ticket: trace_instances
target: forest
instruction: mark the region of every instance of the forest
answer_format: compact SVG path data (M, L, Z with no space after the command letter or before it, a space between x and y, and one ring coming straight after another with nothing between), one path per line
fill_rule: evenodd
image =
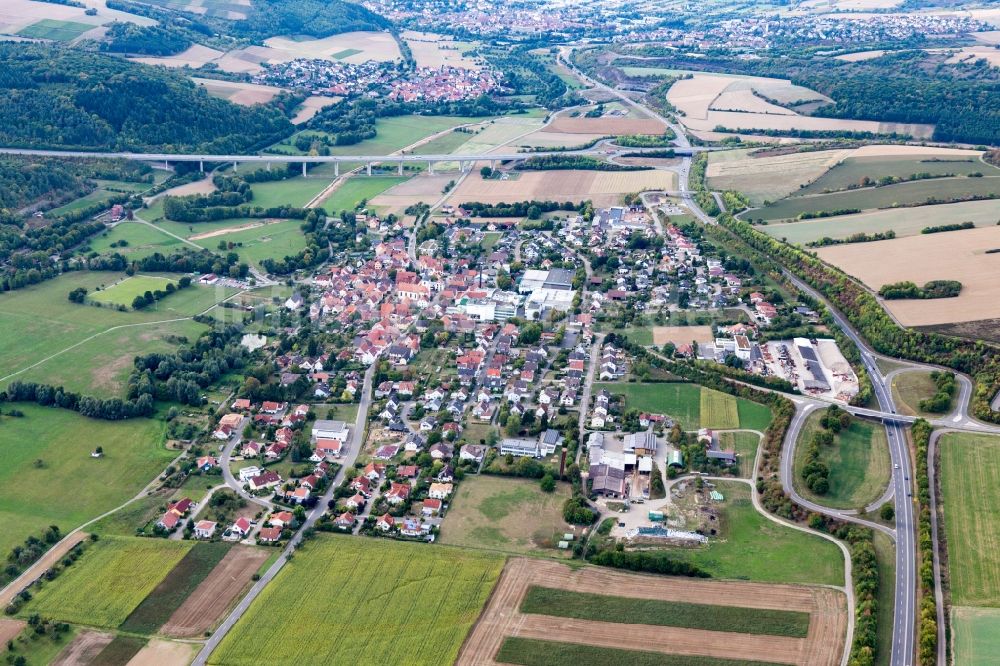
M105 41L101 42L100 50L108 52L162 56L172 55L184 51L193 43L179 32L159 25L149 26L140 26L136 24L116 21L109 26L105 35Z
M224 153L247 152L290 135L294 127L280 110L268 105L241 106L210 96L181 74L100 54L35 44L0 43L0 93L6 101L0 108L0 144L29 148Z
M386 19L358 4L333 0L253 0L246 19L233 22L226 31L232 36L262 39L278 35L307 35L319 38L341 33L356 31L377 31L387 29L390 24Z

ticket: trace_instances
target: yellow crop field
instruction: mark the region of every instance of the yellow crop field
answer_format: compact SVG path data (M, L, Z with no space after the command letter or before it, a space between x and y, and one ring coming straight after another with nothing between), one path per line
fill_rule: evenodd
M90 544L80 559L53 582L46 584L23 610L25 615L36 613L59 620L73 623L112 628L119 626L143 600L166 576L193 546L193 542L125 537L105 537L96 543Z
M209 659L209 663L231 666L267 663L322 664L376 664L403 663L411 665L454 663L462 642L478 617L504 565L504 558L498 554L414 543L323 535L307 543L253 604Z
M702 427L717 429L733 429L741 427L738 411L738 406L736 398L730 395L702 387L700 395L700 410Z

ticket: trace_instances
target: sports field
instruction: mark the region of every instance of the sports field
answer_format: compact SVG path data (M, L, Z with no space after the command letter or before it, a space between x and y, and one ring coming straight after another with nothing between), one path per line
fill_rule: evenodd
M953 607L951 618L953 633L953 645L954 663L964 666L991 666L996 663L997 657L1000 652L1000 608Z
M850 426L834 436L834 444L830 447L820 447L820 460L829 466L829 492L819 496L806 487L801 477L801 470L806 464L806 444L820 428L819 421L824 411L816 411L811 414L802 430L796 447L793 473L796 490L806 498L829 507L849 509L862 507L876 500L886 488L890 477L890 462L885 430L872 423L855 418L851 420Z
M784 223L773 223L759 227L762 231L793 244L803 244L826 237L843 238L859 233L873 234L880 232L894 231L897 237L919 235L923 228L941 224L945 221L972 222L977 226L992 226L1000 217L1000 200L982 200L977 201L877 210L828 218ZM751 211L743 217L749 220L755 220L756 211Z
M334 190L330 196L322 203L322 207L331 215L338 215L342 211L353 211L363 201L369 201L393 187L407 181L410 177L354 175L348 178Z
M770 421L770 412L767 407L744 399L731 397L697 385L684 383L596 383L593 391L605 389L614 394L625 396L625 409L635 408L641 411L666 414L679 421L683 429L690 431L703 427L718 428L740 428L764 431ZM735 402L737 419L733 420L731 400ZM703 399L703 392L709 396Z
M962 433L947 433L939 439L941 498L944 510L944 526L947 539L949 573L953 603L958 606L1000 607L1000 490L1000 437Z
M379 663L435 664L453 663L463 640L479 615L503 566L504 558L495 554L422 544L321 535L305 544L257 599L208 660L212 664L307 663Z
M162 422L146 419L134 419L119 422L87 419L71 411L17 403L16 408L24 413L23 417L0 416L0 457L5 462L0 468L0 517L5 527L0 537L0 553L6 555L14 545L54 524L65 532L125 502L157 476L175 455L163 447L164 426ZM96 446L103 446L105 456L94 460L90 454ZM3 412L8 412L16 405L5 405ZM87 437L79 437L85 429Z
M64 20L44 19L18 31L20 36L37 39L45 39L57 41L71 41L88 31L94 29L94 25Z
M543 551L551 555L557 552L553 549L564 533L573 529L562 519L562 506L570 494L568 484L560 484L554 493L541 492L538 481L478 475L468 479L460 485L442 526L440 539L443 544L517 552Z
M105 537L89 546L83 556L57 579L45 585L23 609L23 614L39 613L50 618L85 625L111 628L119 626L140 603L166 576L193 546L193 542L130 537Z

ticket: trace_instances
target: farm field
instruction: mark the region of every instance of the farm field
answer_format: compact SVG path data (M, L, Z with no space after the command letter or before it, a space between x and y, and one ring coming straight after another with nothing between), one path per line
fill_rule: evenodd
M123 222L118 224L113 228L93 238L88 245L92 251L100 253L119 253L131 260L136 260L144 258L156 252L168 253L176 249L183 242L156 229L139 222ZM112 247L112 243L119 243L123 241L128 244L123 247Z
M947 545L951 595L955 606L1000 607L1000 494L997 489L1000 485L1000 438L963 433L947 433L939 440L941 499L944 510L944 523Z
M480 65L472 58L462 54L469 49L466 44L454 41L451 37L437 34L407 30L402 32L402 37L410 48L418 67L425 67L438 68L445 66L476 70L481 69Z
M802 430L796 447L793 473L796 490L805 498L835 508L858 508L869 504L880 496L890 481L890 462L885 430L869 422L853 418L849 427L836 434L834 444L831 448L820 448L820 459L829 466L829 491L824 495L817 495L807 488L801 478L801 470L806 464L806 445L814 433L820 430L819 421L825 409L811 413Z
M742 483L718 481L715 486L726 497L721 504L722 512L719 539L696 549L668 549L674 556L697 565L718 578L749 580L759 582L843 585L843 555L836 545L820 537L803 533L775 523L760 514L753 508L748 487ZM800 557L803 552L811 553L809 558Z
M911 371L896 375L893 379L892 386L893 395L902 413L936 418L940 415L923 412L918 407L920 401L934 396L937 391L935 383L930 376L930 372L918 371Z
M595 118L588 118L583 116L571 117L561 113L545 130L555 133L577 134L632 135L662 135L667 128L660 121L650 118L636 118L607 116Z
M200 233L190 237L199 246L216 251L220 242L236 244L231 250L237 253L242 261L255 265L268 258L279 259L296 253L306 247L306 239L301 228L302 220L293 220L270 221L266 224L260 224L261 220L256 220L259 226L252 226L246 223L240 224L240 220L229 220L231 231L224 232L220 229L210 236L201 231L205 225L199 225L195 227Z
M740 424L736 397L727 394L709 390L703 388L700 397L700 421L703 427L715 429L731 429L738 428Z
M839 663L846 623L844 595L829 588L696 579L640 574L594 566L571 567L543 559L515 558L508 562L488 605L459 654L459 665L488 663L567 664L566 654L577 655L576 664L680 664L701 666L762 663L833 665ZM796 637L729 632L729 625L722 617L743 618L737 627L759 631L772 625L775 610L794 618ZM665 625L679 623L683 626L657 626L655 622L621 623L632 619L640 607L649 610L647 617L666 619ZM699 605L705 616L677 613L665 618L659 613L669 607L693 609L689 604ZM709 622L714 615L714 632L691 627ZM801 636L803 615L807 617L809 632ZM620 607L625 615L614 616L607 610ZM527 642L514 650L508 640ZM542 600L532 589L545 588ZM567 603L549 603L558 598ZM531 646L539 647L532 657Z
M371 201L388 190L409 180L409 177L389 176L374 176L356 175L348 178L334 190L326 200L322 202L322 207L331 215L337 215L342 211L353 211L363 201Z
M895 231L897 238L918 235L923 228L940 224L944 221L971 221L977 226L993 226L1000 217L1000 200L982 200L976 201L868 211L863 213L820 219L766 225L758 227L762 231L793 244L803 244L826 237L844 238L857 233L871 233ZM755 219L752 212L745 216L749 219Z
M694 341L701 342L712 342L714 338L713 331L711 326L657 326L653 328L653 344L660 346L668 342L671 342L678 346L689 344Z
M530 113L524 113L501 117L493 119L478 133L470 136L468 140L452 152L462 154L471 154L488 152L517 140L519 144L523 142L518 138L523 136L526 142L531 132L542 127L544 122L543 118ZM444 163L434 168L457 168L457 163L450 167L448 163Z
M305 100L298 108L295 114L292 118L292 123L298 125L306 122L311 119L318 113L325 108L339 102L342 98L334 96L312 95Z
M290 60L296 58L333 59L349 63L359 64L368 60L389 61L401 59L398 44L389 32L355 31L317 39L303 36L289 37L271 37L264 42L269 49L278 53L278 57Z
M338 146L329 146L330 155L388 155L439 132L466 124L482 123L483 118L478 118L455 116L420 116L412 115L383 118L379 118L376 123L377 136L354 145ZM294 136L271 147L270 151L284 154L302 154L292 143Z
M933 325L1000 317L1000 301L996 300L994 278L1000 265L1000 253L986 254L986 250L1000 247L1000 227L991 226L963 231L914 236L886 241L826 247L818 250L819 257L859 279L875 291L887 283L910 280L922 285L928 280L947 279L962 281L963 287L960 296L946 299L886 301L885 305L904 326ZM914 261L914 257L934 259Z
M4 462L0 472L0 514L5 526L0 542L0 552L6 552L32 534L36 535L49 525L58 525L64 533L128 500L161 472L175 455L163 447L164 426L161 422L143 419L114 422L87 419L71 411L19 403L16 408L26 415L20 418L0 416L0 449ZM90 454L97 444L103 447L105 455L103 459L91 459ZM85 428L87 433L85 439L78 436ZM73 496L74 502L65 501L66 496Z
M189 48L177 54L170 56L149 56L128 58L132 61L150 65L158 65L170 68L190 67L196 69L206 64L217 61L224 56L224 52L199 44L192 44ZM224 69L222 71L233 71Z
M892 177L907 178L919 173L925 173L943 177L952 176L967 176L974 173L979 173L989 177L1000 175L1000 169L986 163L980 157L982 153L970 151L943 151L937 154L929 154L925 153L914 156L899 155L889 156L848 157L805 187L797 191L794 195L801 196L844 190L850 187L857 187L865 177L875 180L882 177Z
M953 645L954 663L966 666L989 666L996 662L996 655L1000 653L1000 609L992 608L952 607L951 619L953 634Z
M299 663L382 663L401 659L410 664L437 664L453 662L469 629L474 625L504 564L501 555L420 544L321 535L307 543L256 600L210 658L208 663L234 665L293 660Z
M623 194L648 189L674 190L676 186L676 174L664 171L614 172L560 170L556 171L521 171L517 180L484 180L474 174L457 187L452 199L458 204L471 201L494 203L532 200L580 201L590 199L597 206L618 205Z
M236 81L230 81L192 77L191 79L199 86L204 88L209 95L247 106L255 104L267 103L283 91L280 87Z
M570 496L568 484L559 484L554 493L543 493L536 481L492 476L475 476L460 485L441 528L441 543L451 545L484 548L523 553L530 552L544 552L550 555L556 554L555 545L564 533L574 531L562 518L562 506Z
M132 633L153 634L161 627L207 577L227 554L231 546L227 543L217 542L199 542L194 545L149 594L138 604L121 625L121 630Z
M790 197L751 212L744 216L757 220L762 219L767 221L797 219L800 214L807 213L850 209L869 210L924 203L931 199L945 199L959 197L996 195L1000 190L1000 178L994 177L971 178L959 177L906 182L881 187L797 197Z
M72 41L87 31L92 30L95 26L91 24L81 23L72 21L49 19L43 19L22 29L18 32L19 36L37 39L43 39L67 42Z
M626 409L634 408L643 411L666 414L678 420L684 430L692 431L702 427L713 427L704 422L702 411L702 393L719 393L710 389L686 383L595 383L594 392L606 388L610 393L624 395ZM738 423L730 427L736 427L764 431L770 421L770 411L765 406L738 398L733 398L737 404Z
M819 177L835 164L846 151L815 151L768 156L766 151L760 156L756 156L757 151L753 149L734 150L713 152L709 154L706 172L706 180L709 187L715 190L737 190L748 196L753 204L758 206L767 201L775 201L798 191L800 187Z
M225 556L183 601L160 628L161 633L169 636L194 638L213 628L244 588L251 583L251 578L257 570L276 551L240 545L236 545L229 549Z
M80 560L58 578L41 589L24 609L25 614L36 613L72 623L111 628L119 626L150 592L154 589L193 546L193 542L121 537L106 537L90 545Z

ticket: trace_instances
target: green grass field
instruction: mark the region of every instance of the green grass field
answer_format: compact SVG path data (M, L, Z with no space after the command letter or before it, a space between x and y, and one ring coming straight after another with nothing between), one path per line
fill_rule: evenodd
M331 57L335 59L343 59L361 53L362 51L358 49L352 48L348 48L333 54Z
M368 201L389 189L409 179L409 176L376 176L356 175L348 178L323 202L322 207L328 214L337 215L343 210L352 211L363 201Z
M740 423L736 397L727 394L702 388L700 399L700 420L703 427L718 429L734 429L740 427Z
M465 636L475 622L504 564L503 556L432 545L322 535L307 543L264 591L209 658L209 663L233 665L283 662L307 664L334 663L369 664L383 663L430 664L453 663Z
M19 36L37 39L47 39L57 41L72 41L84 33L96 27L95 25L63 20L43 19L22 29L18 32Z
M39 613L45 616L73 623L110 628L118 627L140 603L165 577L193 546L193 542L121 537L105 537L90 546L80 560L54 581L45 585L24 608L23 614Z
M411 115L383 118L379 118L376 123L377 136L354 145L329 146L331 155L386 155L399 150L441 131L465 124L481 122L487 118L475 118L456 116L426 116ZM273 146L274 151L289 154L302 154L292 143L293 137Z
M843 555L836 545L820 537L803 533L775 523L757 512L752 506L749 487L740 482L716 482L717 488L724 496L719 538L698 549L669 549L677 558L692 562L708 571L713 577L779 583L799 583L844 585Z
M442 135L412 150L412 154L423 155L431 155L450 154L457 151L458 149L472 138L473 134L462 131L454 131Z
M165 290L167 284L174 283L176 288L176 281L165 277L145 275L136 275L126 277L119 282L99 291L88 295L88 300L111 305L121 305L129 307L136 296L141 295L147 291ZM165 299L158 304L164 303Z
M552 554L561 535L571 529L562 518L562 506L571 494L568 484L559 484L553 493L543 493L537 482L496 476L473 476L460 485L442 526L440 540L444 544L524 553L543 551Z
M284 220L253 228L239 230L193 241L204 248L214 251L219 251L218 247L220 242L239 244L231 250L236 252L242 260L252 264L258 264L266 258L278 259L295 254L306 247L306 239L301 229L302 222L298 220ZM229 220L228 229L244 224L236 220ZM196 233L204 233L211 230L196 226Z
M921 400L932 397L938 392L935 384L931 378L929 372L915 371L898 374L893 378L892 387L893 395L902 413L937 418L941 415L923 412L918 408Z
M153 634L163 625L230 550L231 544L219 542L200 542L195 544L158 584L127 617L120 627L123 631L132 633Z
M156 252L167 253L177 249L181 241L147 225L137 222L125 222L117 225L112 229L92 239L89 245L92 251L104 254L116 252L125 256L130 259L141 259ZM117 243L124 241L128 244L124 247L112 247L112 243Z
M724 407L721 393L693 384L679 383L595 383L594 391L606 389L613 394L624 395L626 409L634 408L643 411L666 414L680 421L682 428L689 431L704 427L722 428L727 427L751 429L763 431L770 422L770 410L765 406L739 398L726 397L735 401L738 419L733 421L729 412L731 405ZM728 425L712 425L712 421L720 421L725 418ZM711 405L711 411L702 414L703 404ZM709 394L703 403L702 392Z
M30 627L26 627L14 640L14 650L10 652L12 659L22 655L29 666L52 664L58 655L72 642L79 632L79 629L71 625L68 631L62 634L53 634L39 635Z
M140 418L118 422L91 420L70 411L18 403L15 407L24 413L24 418L0 416L0 455L4 462L0 469L0 517L5 527L0 538L0 553L5 554L30 535L39 533L50 524L56 524L65 532L125 502L161 472L174 455L163 447L163 423ZM91 459L90 452L100 444L106 453L103 459Z
M957 606L1000 607L1000 490L1000 438L981 435L950 433L939 439L940 459L941 501L943 505L953 603Z
M980 178L945 178L901 183L889 186L803 197L792 197L781 200L749 214L750 218L770 220L793 219L804 212L829 211L843 209L880 209L901 205L922 203L931 198L943 199L953 197L995 194L1000 188L1000 177L984 177Z
M878 642L875 662L877 666L888 666L891 660L892 640L892 627L894 608L895 565L895 547L890 538L882 532L874 531L873 541L876 553L879 575L877 596L878 606L877 622L878 626Z
M612 648L515 637L505 637L496 658L498 662L523 666L728 666L778 666L766 662L683 655L674 655L657 652Z
M326 187L330 184L331 179L316 177L294 177L285 180L253 183L251 187L253 194L252 205L267 208L289 205L295 207L303 207Z
M832 447L820 449L820 459L829 466L829 492L821 496L814 493L807 488L801 478L801 470L806 464L806 444L815 432L820 430L819 420L825 411L817 411L810 415L801 433L795 450L794 471L794 483L799 493L810 500L834 508L860 508L876 500L885 490L890 478L890 460L884 427L859 419L852 419L849 427L836 435Z
M630 326L626 328L615 328L612 332L619 335L627 336L633 343L643 346L649 346L653 345L653 328L648 326L640 327Z
M906 178L917 173L927 173L937 176L946 176L950 174L962 176L977 172L989 176L1000 176L1000 170L986 163L975 154L970 153L969 157L954 155L936 157L929 155L921 157L897 156L877 156L848 158L805 187L797 191L794 196L812 195L841 190L857 185L866 177L876 180L881 177L895 176L901 178Z
M991 608L954 607L952 611L953 645L954 663L964 666L991 666L997 662L997 656L1000 652L1000 609Z
M713 605L615 596L531 586L522 600L520 608L521 613L537 614L595 621L677 627L693 629L718 630L722 626L727 631L746 634L758 634L802 638L807 636L810 619L809 613L802 612Z
M993 226L1000 217L1000 200L985 200L958 203L880 210L851 215L789 223L771 224L758 228L777 238L782 238L793 244L802 244L825 237L844 238L856 233L872 233L894 231L898 237L917 235L925 227L941 224L943 220L970 221L979 226ZM754 211L747 216L756 219Z
M719 435L721 449L727 450L732 449L738 453L739 475L745 478L751 478L757 450L760 440L760 436L752 432L724 432Z

